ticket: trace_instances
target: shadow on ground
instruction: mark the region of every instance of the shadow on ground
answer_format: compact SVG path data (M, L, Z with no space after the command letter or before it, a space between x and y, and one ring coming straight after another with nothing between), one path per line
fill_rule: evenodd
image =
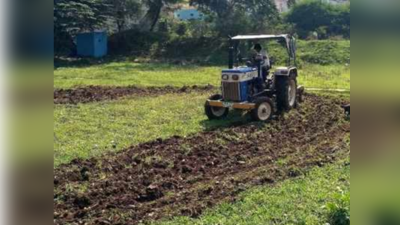
M226 118L222 120L209 120L207 119L200 122L200 123L204 128L205 131L211 131L222 130L228 128L232 128L250 124L256 126L260 128L262 128L268 125L270 123L260 122L256 122L252 120L248 113L238 110L233 110L235 111L231 111L227 118Z

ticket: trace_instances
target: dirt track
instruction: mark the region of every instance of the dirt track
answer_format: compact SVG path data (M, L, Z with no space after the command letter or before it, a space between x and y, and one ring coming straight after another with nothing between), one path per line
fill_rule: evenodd
M134 86L122 87L92 86L83 87L72 89L54 89L54 104L73 104L94 102L108 100L114 100L126 96L136 96L140 97L145 96L156 96L165 94L178 93L203 92L207 92L211 90L216 89L211 85L206 86L185 86L180 88L178 87L167 86L165 87L138 87Z
M58 167L55 171L54 216L56 224L74 223L79 224L134 224L178 215L199 216L203 210L224 201L235 201L237 194L251 186L274 183L287 178L298 176L314 166L321 166L346 156L350 150L344 138L350 134L350 122L345 121L340 99L329 99L308 94L302 106L268 125L256 123L197 134L187 138L175 137L134 146L119 153L109 154L103 157L86 160L75 160L69 164Z

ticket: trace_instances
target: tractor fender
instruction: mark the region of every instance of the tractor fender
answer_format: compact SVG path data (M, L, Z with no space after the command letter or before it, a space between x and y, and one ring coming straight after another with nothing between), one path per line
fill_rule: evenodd
M275 76L292 76L297 77L298 73L297 68L295 67L278 67L275 71Z

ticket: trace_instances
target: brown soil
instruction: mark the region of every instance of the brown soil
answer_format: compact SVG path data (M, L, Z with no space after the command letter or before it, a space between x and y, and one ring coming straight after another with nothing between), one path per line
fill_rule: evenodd
M165 94L178 93L203 92L207 92L215 89L211 84L206 86L185 86L180 88L178 87L167 86L165 87L139 87L133 86L121 87L93 86L81 87L73 89L54 89L54 104L73 104L94 102L108 100L114 100L126 96L156 96Z
M252 186L272 184L284 179L301 175L313 166L321 166L344 157L350 152L345 138L350 132L350 122L345 121L340 99L325 98L306 94L305 101L300 108L282 116L268 125L255 123L196 134L187 138L175 137L165 140L159 140L135 146L118 153L108 154L102 157L83 160L75 160L69 164L60 166L55 170L54 217L56 224L135 224L180 215L195 217L199 216L203 210L224 201L235 201L237 194Z

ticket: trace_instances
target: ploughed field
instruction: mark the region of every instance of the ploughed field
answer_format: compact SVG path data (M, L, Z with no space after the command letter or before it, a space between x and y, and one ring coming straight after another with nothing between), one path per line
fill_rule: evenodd
M347 101L339 97L323 97L318 95L306 94L304 103L297 109L278 117L268 124L258 123L251 123L216 129L191 135L187 137L173 137L140 144L115 153L107 153L101 156L87 159L74 159L69 163L58 166L54 173L54 219L56 224L138 224L180 215L198 217L205 209L225 201L235 201L239 193L255 185L271 185L286 178L295 177L307 172L310 168L327 164L349 156L348 139L350 132L350 122L345 119L341 105ZM74 102L86 102L79 97ZM68 99L67 96L54 99Z
M150 96L154 97L160 95L171 94L190 93L195 92L197 93L208 92L217 88L211 85L201 86L194 85L192 86L184 86L179 88L171 86L157 87L146 87L148 88L133 86L120 87L104 86L93 86L79 87L71 89L54 89L54 104L74 104L96 102L108 100L116 100L123 97L128 96L139 97Z

